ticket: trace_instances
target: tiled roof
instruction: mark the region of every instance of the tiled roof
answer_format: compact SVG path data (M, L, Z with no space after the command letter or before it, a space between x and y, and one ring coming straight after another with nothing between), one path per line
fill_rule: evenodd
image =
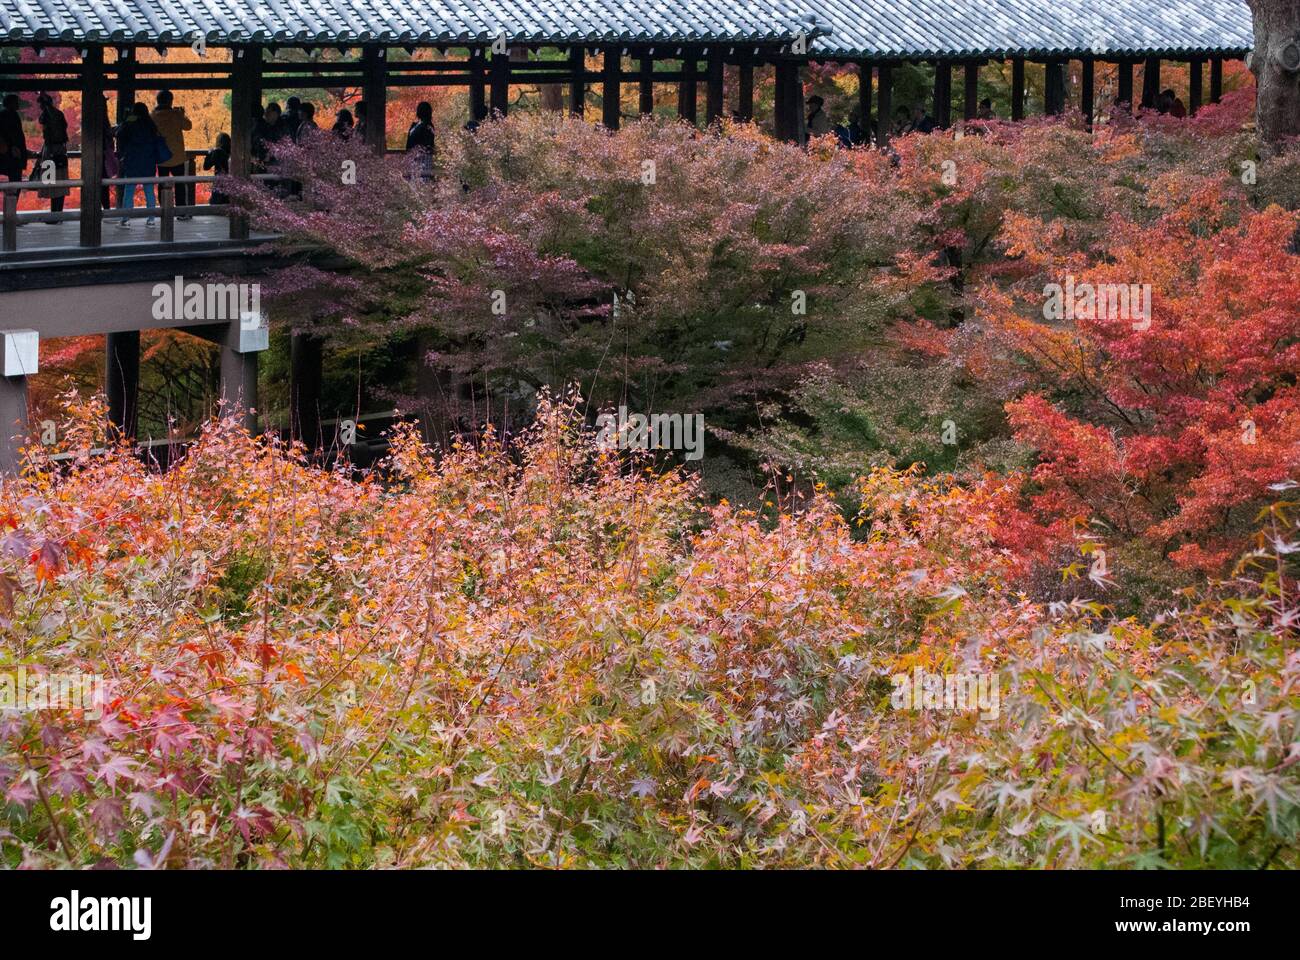
M813 56L891 58L1045 56L1091 51L1097 54L1164 55L1215 53L1242 54L1253 46L1251 18L1245 0L21 0L19 0L0 0L0 42L190 43L201 36L211 42L447 44L486 43L504 32L509 43L786 42L815 24L832 32L813 41Z
M0 0L0 37L15 41L96 40L106 42L192 42L202 36L210 43L253 41L290 43L488 43L504 32L509 42L524 43L718 41L757 42L789 41L804 29L805 4L796 0L439 0Z
M900 58L1074 54L1085 53L1138 55L1216 53L1243 54L1253 46L1252 18L1245 0L806 0L820 23L833 27L831 36L814 41L813 50L830 56Z

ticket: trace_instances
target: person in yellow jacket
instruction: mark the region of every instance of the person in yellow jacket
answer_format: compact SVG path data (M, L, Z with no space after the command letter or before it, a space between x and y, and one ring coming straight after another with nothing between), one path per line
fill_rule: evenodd
M185 114L184 107L173 107L174 97L170 90L161 90L157 96L157 106L151 117L172 156L164 162L158 163L157 176L185 176L187 159L184 132L192 129L192 122ZM188 206L194 204L194 184L176 184L175 201L177 206ZM178 219L190 219L187 215Z

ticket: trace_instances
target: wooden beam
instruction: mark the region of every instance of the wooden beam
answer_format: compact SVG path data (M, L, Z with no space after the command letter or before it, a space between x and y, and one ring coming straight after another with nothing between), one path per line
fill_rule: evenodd
M1058 116L1064 112L1065 96L1065 64L1059 61L1053 62L1049 61L1044 64L1045 86L1045 94L1044 111L1047 116Z
M1189 98L1188 111L1190 116L1195 116L1201 107L1203 99L1203 60L1198 58L1189 61Z
M1087 127L1090 131L1094 125L1095 75L1095 63L1091 57L1085 57L1081 63L1080 105Z
M365 137L367 146L377 153L383 153L387 145L387 65L386 50L382 48L368 47L363 50L362 62L363 80L362 98L367 106Z
M506 115L509 107L509 91L511 64L508 53L497 53L493 52L490 63L490 106L493 114Z
M685 58L682 63L682 79L679 83L678 100L678 117L693 124L697 123L697 95L698 69L695 51L688 48L685 53Z
M639 113L644 116L652 115L654 111L654 91L653 72L654 58L648 54L640 56L639 67L642 75L639 81Z
M717 45L709 49L707 58L706 109L706 123L710 125L720 122L724 114L725 105L724 96L724 70L723 49Z
M252 139L254 119L253 112L259 94L262 57L262 48L255 46L237 46L232 50L231 137L230 174L234 177L248 178L252 171ZM249 234L247 217L237 214L230 218L230 238L247 240ZM378 117L382 122L382 111Z
M877 120L876 142L879 147L885 147L889 144L892 121L892 64L882 63L878 67Z
M1145 62L1143 76L1143 82L1141 106L1146 109L1154 109L1160 92L1160 66L1161 62L1159 57L1148 57Z
M137 433L141 335L138 330L106 333L105 391L109 407L109 423L118 437L134 439Z
M965 64L964 69L964 88L963 115L966 120L976 119L978 107L978 86L980 65L978 61L972 61Z
M1223 73L1223 59L1220 57L1213 57L1210 61L1210 103L1220 103L1222 95Z
M106 111L104 104L104 52L102 47L91 47L86 50L83 59L81 129L82 151L80 174L82 185L80 192L80 219L79 242L81 247L99 247L102 239L102 214L104 146Z
M621 113L621 49L617 47L607 47L604 52L604 61L602 77L602 123L608 130L616 130L620 127Z
M471 50L469 61L470 77L469 91L470 103L470 119L476 122L482 122L488 115L486 95L486 61L482 47Z
M1023 120L1025 105L1025 62L1023 58L1015 57L1012 62L1011 120L1016 121Z
M935 78L933 92L933 116L936 126L940 128L948 128L951 123L951 85L952 65L947 62L935 62Z
M586 82L585 77L585 49L580 46L569 49L569 108L572 115L582 118L585 114Z

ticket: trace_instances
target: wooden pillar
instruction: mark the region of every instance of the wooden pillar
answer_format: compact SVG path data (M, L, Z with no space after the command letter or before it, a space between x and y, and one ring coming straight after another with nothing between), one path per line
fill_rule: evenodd
M935 79L933 93L933 116L935 124L938 128L948 128L951 123L951 82L952 68L949 62L935 62Z
M570 49L569 53L570 71L569 94L569 108L572 115L582 118L585 114L586 83L585 76L585 50L581 45Z
M602 123L608 130L618 130L621 118L621 52L619 47L607 47L604 51L604 57L602 75Z
M120 124L126 121L127 117L136 98L136 74L137 60L135 47L118 48L116 63L119 83L117 92L116 111L116 123Z
M1143 82L1141 106L1146 109L1153 109L1156 105L1157 98L1160 92L1160 57L1148 57L1145 62L1143 77Z
M724 72L723 49L717 45L708 50L706 96L706 123L710 125L720 122L723 117L725 108L724 93Z
M80 176L82 184L80 191L80 247L98 247L101 242L102 223L103 159L105 112L103 105L105 83L104 76L104 52L102 47L90 47L85 52L82 66L81 157Z
M1126 110L1131 113L1134 103L1133 93L1134 89L1134 65L1132 61L1117 62L1117 94L1116 99L1117 103L1127 105Z
M248 178L252 169L252 156L253 110L259 96L262 52L260 47L238 46L232 49L231 136L230 174L234 177ZM245 216L236 213L230 217L230 238L235 239L247 239L249 234L248 222ZM382 112L378 117L382 123Z
M739 119L745 122L752 122L754 114L754 67L752 56L748 53L742 53L740 65L738 69L737 102L736 112Z
M140 358L140 345L141 339L139 331L127 331L106 334L105 391L109 407L109 422L116 436L134 439L137 435Z
M1025 104L1025 62L1023 58L1017 56L1012 62L1011 120L1016 121L1023 120Z
M1064 112L1065 100L1065 63L1058 61L1044 63L1045 79L1045 98L1044 111L1047 116L1059 116Z
M877 119L877 130L876 141L878 146L883 148L889 143L893 119L892 112L892 65L887 63L881 63L878 68Z
M1210 59L1210 102L1218 104L1221 100L1222 94L1223 68L1223 62L1222 58L1217 56Z
M861 61L858 66L859 83L858 100L858 111L860 115L860 122L864 144L870 141L871 122L872 114L871 110L872 92L872 66L870 61Z
M1080 106L1088 129L1092 129L1094 121L1095 77L1095 63L1091 57L1085 57L1081 63Z
M470 118L477 123L486 119L488 113L486 98L486 62L482 48L477 48L471 51L468 63L470 78L469 94L470 98Z
M639 81L639 114L645 116L653 115L654 109L654 89L653 78L654 58L649 55L642 55L639 60L639 70L642 75Z
M1189 61L1189 98L1188 111L1190 116L1195 116L1201 107L1203 99L1203 62L1200 58Z
M0 330L3 356L0 372L0 471L9 475L16 475L22 466L21 449L28 439L28 376L37 372L39 353L39 338L35 330Z
M978 61L972 61L965 64L964 69L964 90L963 113L964 119L971 120L976 119L978 107L978 85L980 65Z
M226 325L221 343L220 382L220 397L226 404L226 413L234 413L238 411L245 429L252 433L257 433L256 407L258 398L257 386L258 358L259 350L265 348L265 341L259 346L249 347L240 321L236 321Z
M387 148L387 86L386 82L387 64L385 48L367 47L363 52L362 68L363 76L363 98L367 106L366 131L366 144L375 152L382 155Z
M492 114L506 116L509 106L509 91L510 59L508 53L497 53L493 52L490 63L490 106Z
M693 124L697 123L697 92L698 74L696 52L692 49L688 48L685 52L681 66L682 78L679 83L678 100L678 117Z
M323 376L323 352L321 339L305 334L295 333L291 335L290 346L291 436L300 440L311 450L320 449L322 445L320 408Z

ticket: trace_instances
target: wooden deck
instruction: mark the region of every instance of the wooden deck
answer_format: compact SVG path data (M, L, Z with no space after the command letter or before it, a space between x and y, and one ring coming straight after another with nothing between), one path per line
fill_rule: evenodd
M76 220L55 223L29 222L21 224L17 230L17 250L9 254L0 253L0 263L6 257L25 257L32 254L77 251L85 254L91 251L79 247L80 225ZM126 228L120 225L122 221L105 211L102 227L102 242L98 252L116 255L130 253L132 247L142 247L162 244L160 218L149 225L145 219L130 219ZM178 220L175 224L175 244L215 244L229 241L229 220L224 216L217 215L207 216L199 215L190 220ZM269 235L253 234L252 241L267 239Z

